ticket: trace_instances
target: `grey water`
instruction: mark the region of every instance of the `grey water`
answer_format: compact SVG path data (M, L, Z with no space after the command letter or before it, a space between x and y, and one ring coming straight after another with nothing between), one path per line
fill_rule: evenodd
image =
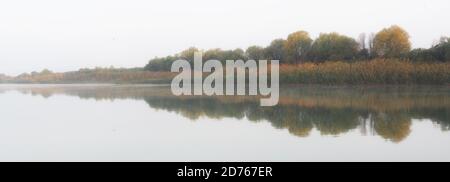
M450 86L308 86L302 85L281 87L279 104L272 107L260 107L259 98L243 96L238 97L224 96L172 96L169 86L161 85L10 85L0 85L0 161L450 161Z

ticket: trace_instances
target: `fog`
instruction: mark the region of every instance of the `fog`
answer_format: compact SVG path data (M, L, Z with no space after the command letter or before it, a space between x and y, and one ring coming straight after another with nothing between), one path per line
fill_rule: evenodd
M313 38L318 36L320 32L338 32L355 38L362 32L371 33L394 24L400 25L410 33L413 47L428 47L441 36L445 35L449 36L450 25L444 21L450 18L450 2L445 0L399 0L395 1L381 0L346 0L338 1L326 0L304 1L284 1L266 0L250 1L226 0L217 1L197 0L188 1L176 0L145 1L131 0L114 1L110 0L90 0L68 1L46 0L36 1L28 0L0 1L0 73L13 75L47 68L54 71L63 71L76 70L83 67L107 66L124 67L143 67L152 57L173 54L191 46L195 46L203 49L220 47L224 49L245 48L251 45L268 45L274 38L285 38L289 33L299 30L307 30Z

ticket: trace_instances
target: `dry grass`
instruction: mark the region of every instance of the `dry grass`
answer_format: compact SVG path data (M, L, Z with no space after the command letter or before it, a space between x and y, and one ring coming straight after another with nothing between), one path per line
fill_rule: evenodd
M295 65L280 65L280 82L285 83L299 83L306 84L310 83L315 84L450 84L450 63L412 63L407 61L393 60L381 60L363 61L352 63L337 61L316 64L312 63L306 63Z

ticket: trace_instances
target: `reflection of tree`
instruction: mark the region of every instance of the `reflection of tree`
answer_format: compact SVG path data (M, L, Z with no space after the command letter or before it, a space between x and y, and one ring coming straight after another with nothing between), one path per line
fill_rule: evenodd
M152 108L163 109L175 112L180 114L188 118L193 119L197 119L201 116L206 116L206 117L219 119L225 117L232 117L240 119L244 117L245 105L239 105L237 104L232 107L224 107L224 104L220 103L219 101L212 98L194 99L193 98L179 99L172 97L149 97L144 99Z
M249 108L247 116L251 121L263 120L267 120L272 123L273 126L277 128L287 128L289 132L297 136L308 136L309 132L313 129L313 124L306 119L304 113L300 112L298 107L290 107L278 106L267 108L269 107L259 107L257 104L256 107Z
M231 117L240 119L246 117L251 121L267 120L276 128L283 129L287 129L291 134L302 137L307 136L314 127L324 135L336 135L344 133L356 128L362 124L361 120L369 122L370 130L374 131L379 135L394 142L400 142L410 134L411 117L421 112L413 112L406 110L402 110L394 112L387 112L373 111L359 108L357 109L348 107L344 108L308 107L304 107L293 105L279 105L272 107L259 107L257 100L252 100L237 102L223 102L219 99L215 99L210 97L202 97L180 98L173 97L165 98L150 98L145 99L150 106L154 108L163 109L179 113L189 118L194 119L203 116L214 118ZM439 115L446 109L435 112L426 112L429 118L433 118L449 119ZM447 113L442 114L447 116Z
M280 95L280 103L273 107L259 107L259 98L251 97L241 97L219 96L214 97L194 96L185 96L177 97L172 95L168 87L128 86L53 86L51 87L36 87L15 89L25 94L39 95L47 97L56 94L62 94L76 96L83 99L107 100L122 99L130 99L145 100L150 107L177 113L193 120L203 117L219 119L224 117L241 119L245 117L249 120L254 122L267 121L271 123L274 128L287 129L291 134L302 137L308 136L312 129L316 128L322 135L339 135L359 127L362 132L372 131L384 138L394 142L399 142L408 136L411 130L412 119L429 119L440 125L443 130L450 130L450 95L449 88L444 87L434 88L377 88L369 89L363 88L321 87L306 87L282 88Z
M348 130L356 128L359 124L358 118L359 114L355 111L351 109L347 108L343 109L318 108L311 110L313 111L307 114L310 116L310 121L313 122L317 129L323 134L336 135L347 132Z
M441 126L442 130L450 130L450 109L448 106L447 108L443 107L444 108L425 108L415 109L410 111L412 117L420 119L429 119L438 124Z
M395 142L399 142L401 141L408 136L411 130L410 131L411 122L411 118L405 113L379 113L375 115L374 120L374 128L377 133L384 138Z

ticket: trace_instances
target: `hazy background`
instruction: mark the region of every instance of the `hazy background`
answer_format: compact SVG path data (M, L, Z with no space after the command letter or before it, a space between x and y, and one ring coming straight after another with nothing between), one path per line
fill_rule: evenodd
M149 1L127 0L118 1L110 0L81 0L73 1L51 0L1 0L0 5L0 72L12 75L48 68L54 71L62 71L77 70L83 67L108 66L123 67L140 67L145 65L150 58L176 53L191 46L202 48L245 48L250 45L268 45L274 38L284 38L290 33L301 29L309 32L314 39L321 32L338 32L355 38L362 32L371 33L393 24L399 24L410 33L413 47L428 47L442 35L450 36L450 2L446 0L327 0L302 1L258 0L253 1L231 0L210 1L212 0L167 0Z

